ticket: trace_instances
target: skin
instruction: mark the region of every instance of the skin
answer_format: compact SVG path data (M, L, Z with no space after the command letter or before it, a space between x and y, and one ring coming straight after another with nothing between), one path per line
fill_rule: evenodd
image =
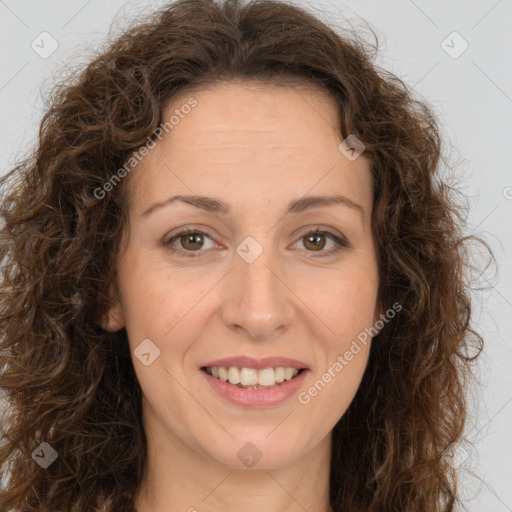
M291 357L305 362L311 368L300 391L307 390L350 346L352 341L379 318L377 261L371 229L372 185L369 162L363 155L351 162L337 149L340 142L338 105L324 91L313 86L288 87L229 81L174 99L165 111L166 120L192 96L199 102L126 177L129 223L117 265L118 281L111 289L112 306L101 321L105 330L127 329L135 370L143 392L143 420L148 443L148 472L135 499L138 512L239 510L242 502L246 511L330 511L329 486L331 431L354 397L367 364L370 342L305 405L295 396L273 407L247 409L231 404L215 393L199 371L210 360L239 355ZM226 202L232 211L228 214L211 212L177 201L146 216L140 215L154 203L176 194L209 196ZM284 213L289 202L304 196L341 194L362 207L363 213L342 204L317 207L298 213ZM248 235L254 238L264 250L254 262L248 264L235 250ZM161 354L147 367L132 353L144 339L151 339ZM336 244L329 236L321 236L316 246L305 233L319 227L345 237L349 245L332 254ZM254 444L263 456L252 468L245 467L236 454L248 441ZM186 236L172 242L177 254L164 244L181 228L190 226L208 235L193 244ZM186 257L193 251L198 246L202 257Z

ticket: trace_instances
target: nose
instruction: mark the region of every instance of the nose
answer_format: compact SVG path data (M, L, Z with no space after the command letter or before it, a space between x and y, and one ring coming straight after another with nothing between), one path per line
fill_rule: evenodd
M227 277L226 283L225 298L222 309L222 320L229 329L237 331L255 340L270 340L283 335L284 331L292 324L295 314L293 284L287 281L283 267L279 265L269 250L264 250L260 256L253 262L249 263L236 254L233 268Z

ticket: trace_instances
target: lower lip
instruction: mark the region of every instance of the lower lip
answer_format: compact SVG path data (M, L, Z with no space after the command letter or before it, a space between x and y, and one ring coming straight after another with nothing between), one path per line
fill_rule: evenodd
M216 392L228 401L236 405L246 407L258 407L273 406L283 402L298 392L303 383L306 374L309 370L304 370L294 378L270 389L245 389L221 380L209 375L206 371L200 370L205 377L207 381Z

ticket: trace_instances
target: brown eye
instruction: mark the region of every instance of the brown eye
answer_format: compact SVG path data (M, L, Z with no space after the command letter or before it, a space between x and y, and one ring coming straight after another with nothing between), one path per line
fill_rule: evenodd
M173 252L180 253L186 256L194 257L198 256L202 256L205 251L204 249L210 249L215 245L210 236L200 231L191 229L187 229L181 231L166 241L164 245L169 248ZM211 241L209 247L204 247L207 239Z
M204 244L203 235L198 233L189 234L181 235L179 238L182 247L187 250L196 250L201 249L203 244Z
M314 234L309 234L303 237L305 247L309 249L310 247L314 251L321 250L325 247L326 243L325 238L325 234L319 233L312 233Z
M334 255L343 249L348 249L350 246L347 240L343 237L328 231L322 231L318 229L304 233L297 243L302 243L307 253L313 253L311 252L319 253L318 256L311 255L311 257L326 257ZM331 245L329 248L329 241Z

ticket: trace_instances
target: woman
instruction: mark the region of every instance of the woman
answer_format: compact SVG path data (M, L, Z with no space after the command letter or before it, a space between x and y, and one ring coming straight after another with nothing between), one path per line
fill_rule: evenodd
M470 304L461 214L450 189L439 179L440 139L437 124L428 106L414 99L400 79L375 67L369 45L334 31L300 8L276 1L256 1L245 5L236 1L182 0L169 5L117 39L72 82L60 88L42 122L37 152L3 179L2 214L2 388L8 407L3 424L2 471L9 475L0 498L1 510L40 511L230 511L242 505L245 510L372 511L450 511L456 501L456 475L445 455L461 437L466 416L465 387L472 359L465 356L471 332Z

